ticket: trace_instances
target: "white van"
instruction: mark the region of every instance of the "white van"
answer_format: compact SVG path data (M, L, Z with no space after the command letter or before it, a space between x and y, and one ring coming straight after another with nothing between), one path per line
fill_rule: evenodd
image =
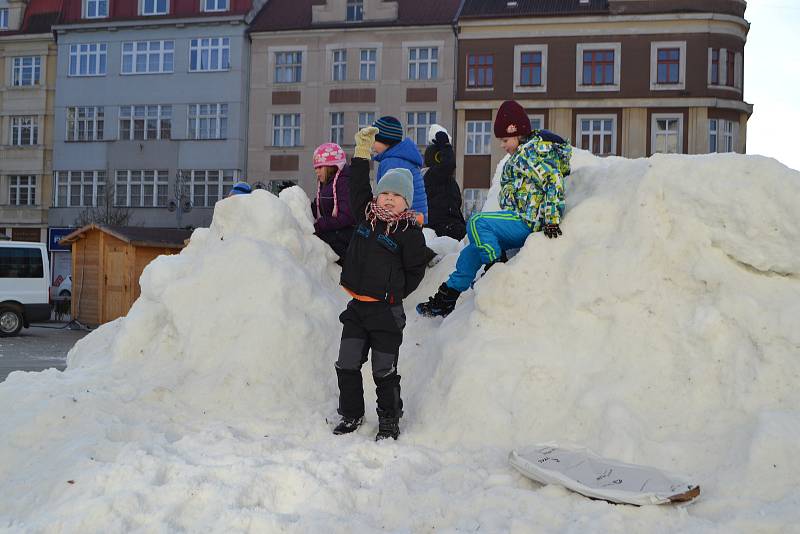
M0 241L0 337L17 335L23 326L27 328L33 322L50 320L50 301L49 296L50 276L47 250L45 243Z

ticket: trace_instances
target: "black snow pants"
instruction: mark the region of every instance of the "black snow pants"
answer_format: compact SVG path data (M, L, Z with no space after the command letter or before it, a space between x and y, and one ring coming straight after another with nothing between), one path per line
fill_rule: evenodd
M363 416L365 411L361 367L367 360L369 350L372 349L372 372L377 394L377 410L379 417L387 417L398 418L402 416L402 402L400 392L400 376L397 371L399 348L402 342L402 334L406 319L402 304L391 305L385 302L365 302L352 299L340 316L343 327L339 355L336 364L336 369L340 393L338 413L346 418L357 418Z

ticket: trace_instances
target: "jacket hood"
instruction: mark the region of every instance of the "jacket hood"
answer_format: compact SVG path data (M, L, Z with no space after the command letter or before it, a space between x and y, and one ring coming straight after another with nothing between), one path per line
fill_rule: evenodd
M405 138L403 141L392 146L382 153L376 155L373 159L379 162L387 158L394 157L406 160L417 166L422 166L423 160L416 144L409 138Z

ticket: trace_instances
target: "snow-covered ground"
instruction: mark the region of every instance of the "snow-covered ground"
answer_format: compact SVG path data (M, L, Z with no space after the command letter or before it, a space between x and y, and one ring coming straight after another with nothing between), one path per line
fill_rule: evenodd
M284 191L280 199L261 191L219 202L211 229L197 230L181 255L157 258L141 277L142 295L126 317L98 329L74 346L65 372L13 373L0 387L0 530L7 532L578 532L797 532L800 524L800 319L800 174L770 159L735 155L663 156L637 160L599 159L578 151L568 183L568 212L558 241L535 234L509 263L494 268L462 297L454 314L444 320L418 318L412 308L434 291L452 269L457 255L447 254L406 302L408 320L400 362L406 411L399 442L372 442L377 427L369 366L364 366L369 419L356 435L331 436L337 398L334 368L340 330L338 315L346 303L332 254L313 234L307 198L297 187ZM509 450L545 441L584 445L605 456L686 474L702 486L702 495L690 506L631 507L590 500L557 487L542 487L520 476L506 464ZM442 253L456 251L456 243L442 238L431 244Z

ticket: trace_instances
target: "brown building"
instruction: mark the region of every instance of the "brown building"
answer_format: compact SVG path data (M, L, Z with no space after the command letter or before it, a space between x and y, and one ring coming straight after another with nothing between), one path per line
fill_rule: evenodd
M517 99L528 111L534 127L547 128L571 139L574 145L597 154L644 157L658 152L696 154L715 152L745 152L747 122L753 107L743 101L743 54L749 26L744 18L745 0L515 0L507 1L465 0L458 19L459 28L456 107L458 172L465 189L466 205L483 201L495 166L503 155L492 133L493 117L502 100Z

